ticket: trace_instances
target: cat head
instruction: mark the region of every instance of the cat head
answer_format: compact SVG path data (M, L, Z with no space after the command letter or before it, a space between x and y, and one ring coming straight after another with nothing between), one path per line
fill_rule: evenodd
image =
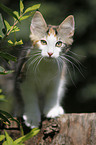
M41 55L44 57L51 57L55 58L59 57L60 53L62 53L66 47L67 46L71 45L73 41L72 35L73 37L74 33L74 17L71 15L69 16L58 26L47 25L41 13L37 11L34 15L32 19L30 28L31 32L30 37L33 43L34 49L35 47L41 50Z

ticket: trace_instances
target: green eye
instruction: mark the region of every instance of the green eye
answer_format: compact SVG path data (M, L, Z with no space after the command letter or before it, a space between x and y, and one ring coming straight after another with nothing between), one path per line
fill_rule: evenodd
M47 45L47 42L45 40L41 40L41 44L43 45Z
M55 46L57 47L61 47L62 46L62 42L60 41L58 41Z

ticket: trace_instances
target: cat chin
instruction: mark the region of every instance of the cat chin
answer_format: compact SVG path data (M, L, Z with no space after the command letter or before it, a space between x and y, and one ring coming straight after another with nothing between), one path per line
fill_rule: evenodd
M44 60L49 62L50 61L54 61L55 58L53 57L48 57L50 56L46 57L48 56L44 57Z

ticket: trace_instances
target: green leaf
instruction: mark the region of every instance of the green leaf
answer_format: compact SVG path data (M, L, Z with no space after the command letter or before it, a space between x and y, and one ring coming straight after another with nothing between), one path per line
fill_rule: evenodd
M15 71L13 70L8 70L10 71L6 71L3 73L4 75L9 74Z
M0 13L0 37L2 37L3 39L4 35L4 34L2 30L6 29L5 28L3 21L2 15Z
M18 11L13 11L13 12L17 17L19 20L19 15Z
M22 45L23 43L23 41L22 40L16 41L15 42L15 43L10 40L8 40L8 42L11 46Z
M0 113L1 113L11 120L11 121L15 121L18 125L20 125L19 121L13 118L12 115L11 116L8 112L1 110L0 109Z
M15 61L15 63L17 59L15 59L17 58L12 55L8 53L2 52L0 50L0 56L5 59L8 60ZM10 40L10 42L11 42L11 41Z
M4 5L0 2L0 6L2 10L3 8L3 12L4 11L8 14L15 18L19 21L18 16L17 18L16 14L14 14L12 10L6 6Z
M1 112L0 114L0 120L1 118L4 122L8 122L9 126L10 125L10 121L8 120L6 116L4 116Z
M20 41L16 41L15 44L16 45L22 45L23 43L23 41L21 39Z
M10 45L14 45L14 43L10 40L8 40L8 42Z
M0 141L1 141L5 139L5 135L0 135Z
M13 70L6 71L4 68L0 66L0 75L5 75L13 72Z
M0 113L4 114L4 115L8 117L6 118L13 118L10 114L5 111L1 110L0 109Z
M20 22L21 21L30 17L31 15L32 17L32 12L27 15L25 15L20 18Z
M8 145L7 142L8 141L4 141L2 145Z
M5 20L4 19L5 26L6 24L7 32L13 27L12 31L11 32L11 33L15 31L16 33L16 31L20 31L20 29L16 26L12 27L14 26L10 26L10 24Z
M0 97L0 101L7 102L6 98L5 100L5 95L1 94Z
M20 0L20 12L22 15L24 8L24 6L22 0Z
M11 71L0 72L0 75L6 75L11 73L14 72L13 70Z
M4 129L6 139L7 145L14 145L14 143L12 139Z
M26 13L31 11L36 10L40 8L40 4L35 4L37 5L34 5L26 9L24 13Z
M24 142L29 139L36 135L38 132L39 134L40 129L36 128L33 129L27 134L22 137L21 137L13 142L17 144L23 142Z
M21 17L20 20L20 21L24 20L28 18L33 14L31 13L30 15L26 15Z
M10 24L5 20L4 21L5 25L7 29L8 32L11 28Z
M20 29L16 26L14 26L11 32L12 33L13 32L20 31ZM11 25L11 27L12 27L12 26Z

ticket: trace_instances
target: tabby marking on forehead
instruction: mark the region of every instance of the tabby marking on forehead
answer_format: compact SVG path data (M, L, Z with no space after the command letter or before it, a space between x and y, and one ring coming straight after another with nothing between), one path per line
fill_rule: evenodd
M55 30L51 27L48 32L49 37L51 34L53 34L55 38L56 35Z
M56 28L58 27L50 25L48 26L49 28L47 32L47 33L50 37L51 34L53 34L55 38L57 34L57 29Z

